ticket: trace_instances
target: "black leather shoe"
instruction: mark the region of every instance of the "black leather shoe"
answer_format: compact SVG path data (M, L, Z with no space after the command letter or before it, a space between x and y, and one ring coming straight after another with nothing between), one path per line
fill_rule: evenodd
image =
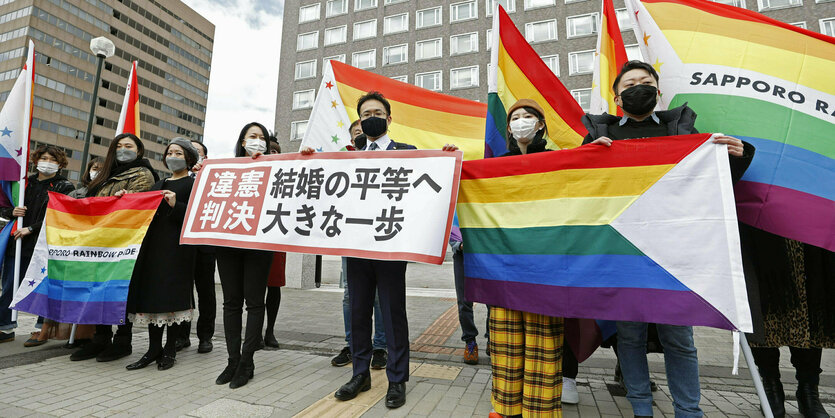
M375 349L372 353L372 357L370 365L370 369L378 370L385 369L387 365L387 354L386 350L382 349Z
M118 343L114 343L110 345L96 356L97 362L108 362L117 360L123 358L132 354L132 347L130 343L120 342Z
M248 361L242 360L239 364L229 384L230 389L236 389L245 385L249 382L248 381L254 377L254 364L251 359Z
M162 354L157 360L157 364L158 370L166 370L172 368L176 362L176 360L174 356L167 354Z
M353 399L361 392L370 390L371 386L371 382L370 373L366 372L352 377L349 382L340 387L335 393L335 398L342 401L345 401Z
M109 347L110 343L109 341L106 343L91 342L83 346L72 354L70 357L70 361L80 361L95 358L106 349Z
M823 407L819 397L818 385L806 382L799 382L796 393L799 412L806 418L828 418L830 417Z
M149 352L147 352L137 361L126 366L126 370L136 370L141 369L147 367L151 363L157 360L160 356L161 352L153 354Z
M229 383L234 375L239 363L239 360L233 360L229 359L226 367L218 377L215 382L217 385L221 385Z
M391 409L398 408L405 404L406 400L406 392L405 383L389 383L388 391L387 391L385 403L386 407Z
M267 351L272 351L277 350L281 347L280 346L277 340L273 334L266 334L264 337L263 342Z
M213 346L212 342L208 340L203 340L205 341L200 341L198 347L197 352L200 353L208 353L212 351L213 347Z
M175 342L175 348L177 352L181 351L183 349L191 346L191 343L189 338L178 338Z
M763 377L762 380L766 397L773 414L774 418L784 418L786 413L784 404L785 398L783 386L779 378L771 378Z

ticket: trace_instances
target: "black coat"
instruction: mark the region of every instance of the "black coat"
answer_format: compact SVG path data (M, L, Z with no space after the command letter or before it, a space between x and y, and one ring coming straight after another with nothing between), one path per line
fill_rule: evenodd
M29 177L26 186L24 198L24 204L27 208L26 214L23 218L23 227L32 227L32 233L22 238L22 254L31 256L35 246L42 225L45 218L48 202L48 192L51 191L67 195L75 189L71 182L61 175L56 175L51 178L42 181L38 180L38 175L34 174ZM12 212L13 208L2 208L0 214L8 219L12 219ZM8 246L10 250L14 248L16 240L10 238ZM19 202L11 202L15 205Z
M163 200L157 210L145 236L133 271L128 298L128 313L162 313L184 311L192 308L192 291L194 276L195 255L196 247L180 244L179 240L188 202L194 182L193 178L187 176L176 180L162 180L153 185L152 190L170 190L175 192L177 196L175 206L171 207Z

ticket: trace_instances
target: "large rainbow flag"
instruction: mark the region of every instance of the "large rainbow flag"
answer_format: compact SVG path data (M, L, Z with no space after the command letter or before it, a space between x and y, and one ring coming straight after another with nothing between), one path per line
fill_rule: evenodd
M507 110L520 98L534 99L544 110L551 148L572 148L580 145L587 131L580 121L585 113L573 97L518 30L503 8L496 1L497 8L494 12L492 32L493 36L491 50L491 71L488 75L488 116L486 122L484 140L486 144L484 157L488 157L501 155L507 151L505 140Z
M13 309L28 312L61 322L79 324L124 324L128 290L133 269L142 242L162 197L159 192L127 194L122 197L103 197L78 200L50 191L44 226L41 230L31 262L12 304Z
M341 62L330 60L325 65L321 82L301 145L313 148L319 151L337 151L345 149L350 144L349 125L359 117L356 111L357 100L367 92L375 90L381 92L390 103L392 120L388 134L393 140L414 145L421 149L440 149L446 144L455 144L463 151L465 159L483 158L484 142L483 132L487 106L483 103L438 93L367 71L361 70Z
M592 146L514 157L464 162L457 208L463 238L467 299L496 306L568 318L589 318L706 326L750 332L752 327L743 273L734 199L726 148L712 143L710 133L684 136L617 141L610 147Z
M126 87L126 92L124 97L122 106L116 131L116 135L124 133L131 133L139 137L141 136L140 127L140 120L139 97L137 75L137 61L132 62L131 70Z
M611 115L622 115L622 110L614 103L615 93L611 87L620 70L627 61L627 56L619 25L612 0L602 0L602 15L595 56L592 90L590 104L590 113L595 114L607 113Z
M674 107L687 102L697 113L696 127L702 132L720 132L738 137L756 146L756 155L741 181L735 186L739 220L756 227L783 236L835 251L835 122L835 83L832 70L835 65L835 38L787 24L748 10L703 0L626 0L627 7L637 19L636 34L644 56L659 71L662 106Z

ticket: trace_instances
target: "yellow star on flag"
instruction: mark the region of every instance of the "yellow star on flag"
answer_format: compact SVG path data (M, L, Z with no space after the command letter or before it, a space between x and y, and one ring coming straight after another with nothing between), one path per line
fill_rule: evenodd
M648 39L652 36L645 33L643 37L643 40L646 46L648 46Z
M339 120L337 124L338 127L341 128L345 125L344 124L343 121Z
M651 64L656 71L656 72L660 73L660 69L661 67L664 63L659 61L659 60L657 57L654 64Z
M592 91L593 90L598 87L597 83L593 81L592 87Z
M332 108L336 108L337 107L337 103L336 101L332 101L331 104Z

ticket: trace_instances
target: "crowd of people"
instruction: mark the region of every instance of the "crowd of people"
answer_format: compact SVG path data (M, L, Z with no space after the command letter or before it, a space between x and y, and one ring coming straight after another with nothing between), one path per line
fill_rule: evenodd
M181 245L178 240L195 177L209 154L204 143L173 137L164 152L164 164L173 174L161 181L146 158L142 141L130 133L114 137L105 156L88 162L78 188L59 173L68 163L63 149L48 144L33 151L31 161L37 173L29 176L23 206L0 209L0 217L24 217L5 250L0 299L0 343L15 339L9 306L12 296L15 246L22 246L21 273L26 271L43 221L50 191L78 198L113 196L157 190L164 195L145 236L131 279L125 321L114 333L111 325L78 326L71 360L113 361L132 355L132 326L148 326L149 350L125 368L136 371L155 362L160 371L176 365L176 352L188 346L195 307L199 353L211 353L215 319L215 265L219 274L223 296L223 322L228 361L214 382L234 389L245 385L255 376L254 352L280 348L274 331L284 283L285 254L263 250ZM835 307L830 303L835 292L835 253L741 225L742 255L756 333L748 336L774 417L785 416L785 396L780 377L778 347L789 346L798 384L796 395L799 411L806 417L828 417L818 393L822 349L835 347ZM330 361L335 366L353 365L352 378L334 393L336 400L351 400L372 387L370 369L386 369L388 384L384 405L396 409L406 402L409 356L409 333L406 304L406 262L343 257L340 284L344 289L343 312L346 347ZM577 358L565 342L565 319L489 305L485 337L492 370L492 403L495 416L518 417L561 416L562 403L577 403ZM669 387L677 417L701 417L698 357L692 327L618 321L616 337L606 342L619 357L616 373L625 388L636 417L652 416L652 392L656 387L649 377L646 352L663 351ZM583 145L609 147L613 141L695 133L696 113L686 105L657 111L659 75L650 64L630 60L614 80L615 101L624 115L585 115L582 120L589 133ZM379 92L367 92L357 103L358 120L350 126L352 149L366 151L416 149L387 136L392 117L390 102ZM547 152L548 127L542 106L534 100L523 98L507 109L506 157ZM464 351L463 363L480 363L472 302L465 299L464 243L460 234L449 236ZM257 159L260 155L281 153L279 144L262 123L245 124L233 146L236 157ZM756 154L753 146L736 138L718 134L712 141L728 148L732 181L739 180ZM38 318L39 332L33 333L25 345L37 346L56 336L63 324ZM314 149L302 148L303 156L315 153ZM454 145L444 145L445 152L458 150ZM160 263L172 256L180 263Z

